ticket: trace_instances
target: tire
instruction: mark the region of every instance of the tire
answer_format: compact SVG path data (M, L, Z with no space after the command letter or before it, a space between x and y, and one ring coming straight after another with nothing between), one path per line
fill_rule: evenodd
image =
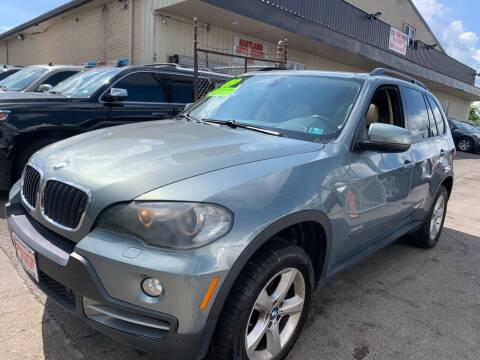
M18 180L21 176L24 168L31 156L37 151L44 147L60 140L60 139L49 138L45 138L34 142L28 145L21 149L20 153L16 155L14 159L13 170L13 174L12 183Z
M260 359L259 350L273 349L274 356L268 356L263 359L281 360L285 358L300 334L307 318L312 296L311 276L313 269L308 256L302 248L284 241L270 243L269 247L251 259L238 278L225 304L210 348L209 359L222 360L253 360ZM247 355L246 345L247 335L251 342L252 352ZM293 279L284 299L278 295L285 292L289 279ZM279 342L274 342L276 328L283 339ZM277 298L280 302L278 307L272 303L272 298ZM284 315L289 306L293 315ZM294 305L296 305L295 311L302 310L293 314ZM267 295L267 297L260 298L260 294ZM264 335L255 336L263 331ZM303 304L300 303L303 295Z
M457 143L457 149L463 152L470 152L473 150L474 146L473 141L470 139L466 137L462 137L464 138L460 138Z
M432 203L431 208L421 228L412 235L411 242L417 246L426 249L432 248L437 244L442 232L447 210L448 198L448 193L446 188L442 185L439 190L437 195ZM443 211L441 214L438 210L438 206L443 200L443 206L442 204ZM432 226L435 226L436 230L432 231Z

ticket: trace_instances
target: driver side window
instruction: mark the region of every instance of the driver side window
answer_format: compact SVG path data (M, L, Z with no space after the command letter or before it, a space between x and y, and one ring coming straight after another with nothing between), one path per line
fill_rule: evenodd
M365 118L365 124L367 129L374 123L381 123L404 127L403 113L400 98L400 94L398 88L393 86L380 86L375 92L369 105Z

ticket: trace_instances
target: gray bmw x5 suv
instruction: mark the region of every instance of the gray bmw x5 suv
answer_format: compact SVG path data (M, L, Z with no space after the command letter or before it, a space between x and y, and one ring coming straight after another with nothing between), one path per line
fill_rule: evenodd
M337 272L404 235L423 249L434 247L440 236L453 183L454 146L444 113L435 97L418 81L380 68L369 74L273 71L247 74L225 83L174 119L99 130L56 143L32 155L20 181L11 190L7 210L8 224L19 260L35 284L64 307L96 329L130 345L169 359L200 359L210 354L216 359L283 359L298 337L308 313L314 289Z

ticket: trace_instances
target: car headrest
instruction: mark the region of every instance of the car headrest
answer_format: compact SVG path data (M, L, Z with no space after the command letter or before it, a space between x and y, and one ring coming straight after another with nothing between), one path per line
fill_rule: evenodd
M373 123L375 123L379 121L379 110L377 106L378 105L371 103L373 104L370 104L368 111L366 115L366 126L368 127Z

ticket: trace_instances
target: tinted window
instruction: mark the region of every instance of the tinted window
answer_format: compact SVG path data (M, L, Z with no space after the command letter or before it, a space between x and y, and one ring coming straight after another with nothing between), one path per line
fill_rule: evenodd
M428 115L429 119L430 133L431 137L439 136L437 135L439 134L438 132L433 113L432 109L428 103L428 100L427 103Z
M405 87L404 90L405 95L406 111L408 122L408 129L411 133L415 140L420 140L425 139L429 137L429 119L426 104L422 92L414 89Z
M60 71L46 78L43 82L44 84L48 84L54 86L55 86L61 82L77 73L77 71Z
M432 108L435 121L438 131L439 135L440 135L444 134L445 130L445 126L444 119L442 115L441 111L437 103L432 97L428 96L427 97L429 102Z
M115 84L114 87L128 90L128 101L141 102L167 102L164 89L160 80L151 73L145 72L139 72L127 76Z
M185 104L193 102L194 95L193 84L193 78L188 78L181 77L177 78L172 78L169 80L167 82L170 95L170 101L174 103L183 103Z

